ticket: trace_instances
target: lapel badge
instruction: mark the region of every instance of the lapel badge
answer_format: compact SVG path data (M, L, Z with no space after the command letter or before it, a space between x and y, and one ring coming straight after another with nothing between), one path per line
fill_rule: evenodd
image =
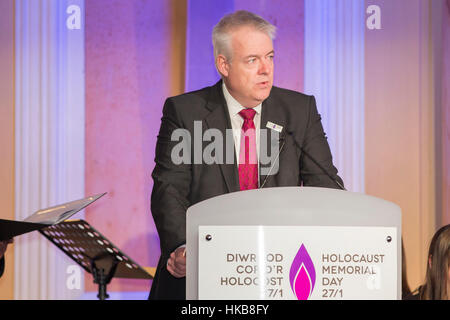
M278 132L278 133L282 133L281 132L283 128L282 126L276 124L269 121L268 121L266 125L266 127L272 130L274 130Z

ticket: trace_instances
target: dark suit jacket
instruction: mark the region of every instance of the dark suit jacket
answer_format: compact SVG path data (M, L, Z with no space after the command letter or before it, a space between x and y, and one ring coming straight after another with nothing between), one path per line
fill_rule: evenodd
M216 85L192 92L169 98L165 102L160 130L157 141L155 160L156 165L152 174L154 182L151 200L151 210L160 238L161 254L149 299L185 299L185 278L177 279L168 273L166 266L170 253L186 241L186 211L188 207L200 201L224 194L240 190L237 164L185 164L175 165L171 160L172 148L180 142L171 140L172 132L178 128L187 129L194 141L194 121L201 121L203 131L210 128L215 128L221 131L225 138L225 129L231 129L231 123L222 89L222 81L219 81ZM332 156L323 129L314 98L294 91L273 87L269 96L262 104L261 128L265 128L268 121L282 126L284 131L291 133L283 135L284 146L279 155L279 169L276 175L269 176L264 187L293 186L312 186L337 188L336 183L331 179L312 161L302 153L298 146L300 146L320 163L325 169L342 183L332 162ZM260 164L260 169L269 166L271 164ZM260 175L260 184L267 176ZM272 139L270 131L266 139ZM193 159L193 147L189 156ZM224 146L223 155L227 154ZM205 142L203 147L211 143Z

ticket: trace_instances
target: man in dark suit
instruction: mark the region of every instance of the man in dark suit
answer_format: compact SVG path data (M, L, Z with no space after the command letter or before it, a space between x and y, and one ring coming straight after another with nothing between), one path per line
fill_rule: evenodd
M151 209L160 238L161 254L149 299L185 299L186 258L185 253L186 229L186 211L188 207L200 201L227 193L261 187L310 186L338 188L343 182L337 175L337 169L333 166L331 153L321 123L314 97L273 86L273 61L274 53L272 41L275 31L275 27L257 15L244 11L238 11L222 18L213 31L213 42L216 67L223 79L213 86L167 99L164 106L161 126L157 141L155 161L156 165L152 174L154 183L151 200ZM188 142L198 140L198 134L210 129L220 132L224 140L232 138L231 149L224 144L215 151L216 162L205 161L203 151L209 142L200 141L201 149ZM188 137L184 141L187 148L178 154L180 143L174 136L180 137L182 132ZM272 149L276 146L270 157L271 161L263 161L265 150ZM183 158L191 161L180 161L177 156ZM228 129L233 129L232 135L228 134ZM224 159L233 159L231 163ZM268 127L266 134L261 134Z

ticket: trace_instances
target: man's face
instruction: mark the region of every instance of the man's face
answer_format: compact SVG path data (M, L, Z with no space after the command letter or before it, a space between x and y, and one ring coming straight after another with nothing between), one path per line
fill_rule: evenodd
M232 96L245 107L255 107L263 101L269 96L273 83L273 74L274 66L273 61L274 53L272 41L268 35L251 27L244 26L235 30L231 33L231 62L225 61L222 63L223 69L219 69L223 75L226 86Z

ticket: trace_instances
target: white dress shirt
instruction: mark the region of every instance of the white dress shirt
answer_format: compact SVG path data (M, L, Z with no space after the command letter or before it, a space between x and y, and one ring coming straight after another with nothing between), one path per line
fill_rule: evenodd
M223 81L222 87L225 99L227 104L228 110L230 116L236 154L237 159L236 160L237 166L239 165L240 143L242 126L245 120L238 114L242 110L246 108L233 98L227 89L225 84ZM256 137L256 146L257 156L259 160L259 156L260 126L261 119L262 103L253 108L256 112L253 121L254 121ZM258 162L258 173L259 171L259 161Z

